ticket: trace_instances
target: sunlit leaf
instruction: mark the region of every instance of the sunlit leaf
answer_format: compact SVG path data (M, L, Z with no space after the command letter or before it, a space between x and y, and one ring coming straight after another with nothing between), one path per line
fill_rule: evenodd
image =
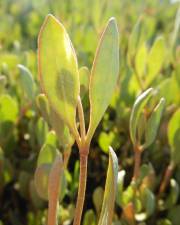
M136 72L138 75L138 76L142 77L144 75L146 66L147 56L148 52L147 54L147 48L145 43L138 49L135 59L135 64Z
M108 225L112 223L112 219L113 215L115 198L117 185L118 169L118 160L116 155L112 148L110 146L109 153L109 164L107 174L105 189L102 208L99 220L98 225Z
M77 133L75 118L76 116L76 111L77 101L80 90L79 78L77 62L76 56L72 44L66 31L63 25L52 15L48 15L45 20L40 32L38 40L38 60L39 72L41 84L43 90L47 96L51 106L53 109L69 127L73 133Z
M164 38L162 37L158 37L155 41L149 53L147 63L147 70L146 85L148 86L154 79L159 72L163 65L165 58L166 54L166 50Z
M117 25L115 19L111 18L108 23L103 33L99 43L93 65L90 78L89 94L90 102L90 122L88 132L88 138L91 139L93 134L110 102L113 93L115 88L118 76L119 70L119 35Z

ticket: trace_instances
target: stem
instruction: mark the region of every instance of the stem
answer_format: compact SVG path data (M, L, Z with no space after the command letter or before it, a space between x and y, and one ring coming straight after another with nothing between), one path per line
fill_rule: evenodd
M165 192L166 189L169 183L171 177L174 170L174 164L175 163L171 162L170 163L166 169L166 171L160 186L159 192L159 196L160 195Z
M71 153L71 147L67 147L66 151L65 149L64 151L64 155L63 153L64 157L63 161L64 165L64 169L67 169L68 164Z
M84 113L81 100L80 95L78 98L78 112L80 125L81 139L84 141L86 133L85 125L84 114Z
M135 158L134 171L133 180L136 181L138 177L140 172L141 158L142 151L140 147L138 146L136 147L135 148Z
M86 187L87 175L87 166L88 154L81 154L80 152L80 170L79 185L77 201L76 206L75 212L75 216L74 220L73 225L80 225L82 214L84 204L85 196Z

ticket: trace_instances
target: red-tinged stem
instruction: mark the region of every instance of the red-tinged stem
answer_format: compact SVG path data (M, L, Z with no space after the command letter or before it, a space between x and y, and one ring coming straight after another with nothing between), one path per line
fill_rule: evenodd
M79 185L77 201L76 206L75 212L75 216L74 220L73 225L80 225L81 221L81 220L83 209L85 197L86 186L87 178L87 168L88 154L81 154L80 152L80 170Z
M135 148L135 152L134 150L135 154L135 161L134 168L133 181L136 181L139 176L140 172L141 158L142 151L140 147L138 146L136 147Z
M159 195L160 195L165 192L166 189L168 185L171 178L172 174L174 170L174 166L175 166L173 162L171 162L167 168L165 172L165 174L161 183L159 191Z

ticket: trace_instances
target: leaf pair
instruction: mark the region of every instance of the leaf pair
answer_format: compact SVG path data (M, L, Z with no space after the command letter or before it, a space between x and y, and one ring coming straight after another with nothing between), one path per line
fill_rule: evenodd
M76 54L69 37L64 27L56 18L51 15L48 15L45 20L40 32L38 42L38 56L39 72L42 88L47 97L52 108L55 112L65 123L69 128L76 139L78 136L78 132L76 124L76 110L78 102L78 96L80 96L80 79L79 74ZM111 18L109 21L103 33L98 47L90 76L89 89L90 107L91 105L90 114L90 121L87 138L90 141L96 128L101 120L104 113L109 104L117 81L119 65L119 51L118 49L119 45L117 25L115 19ZM88 82L84 79L86 83Z
M149 117L149 114L148 117L143 115L144 111L144 108L147 107L147 104L150 99L153 95L153 88L149 88L139 96L138 97L135 102L133 106L132 112L130 118L130 135L134 146L140 145L143 146L143 149L148 147L148 146L152 144L155 139L160 122L165 105L165 101L162 97L159 102L154 108ZM138 129L142 130L142 127L140 123L141 116L146 117L143 121L143 127L145 127L144 133L145 137L145 142L141 144L141 140L140 136L142 135L138 135L138 130ZM142 132L140 131L139 131L140 134Z

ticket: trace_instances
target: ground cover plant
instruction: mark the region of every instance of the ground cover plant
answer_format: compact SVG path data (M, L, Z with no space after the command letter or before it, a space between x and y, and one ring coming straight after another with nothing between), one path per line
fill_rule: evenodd
M178 225L180 208L179 196L180 170L179 166L180 116L179 104L180 100L180 56L179 42L180 10L178 1L96 1L62 1L52 1L46 0L38 1L18 0L20 1L2 0L0 4L1 17L0 30L0 148L0 224L29 224L55 224L112 225L137 224Z

